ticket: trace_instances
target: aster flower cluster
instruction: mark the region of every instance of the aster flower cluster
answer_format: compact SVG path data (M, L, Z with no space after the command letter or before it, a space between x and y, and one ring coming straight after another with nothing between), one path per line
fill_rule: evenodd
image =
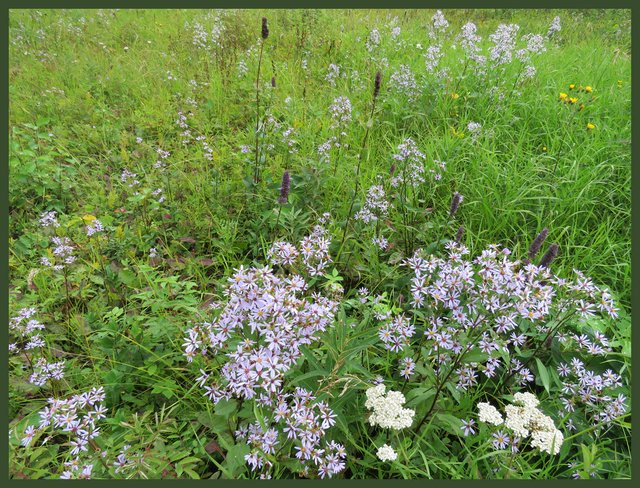
M16 354L21 352L43 347L45 343L39 331L44 330L45 326L36 319L32 318L38 313L36 308L22 308L15 317L11 318L9 322L9 331L14 337L16 341L9 344L9 352Z
M430 45L427 49L424 55L425 61L425 68L428 73L433 74L438 66L440 61L444 55L442 52L442 49L440 45Z
M189 362L200 356L226 356L228 361L211 373L203 371L198 381L205 390L205 394L215 403L224 398L228 399L232 397L251 399L257 396L264 399L279 393L282 388L285 374L301 356L301 347L319 340L319 335L332 325L341 295L341 289L331 289L331 298L315 292L310 296L303 295L309 286L303 277L295 274L279 277L268 267L247 269L241 266L229 280L225 293L227 302L215 304L216 317L210 322L206 322L188 329L184 344L185 354ZM301 255L308 253L302 244ZM310 239L308 243L312 247L316 244Z
M64 479L79 478L89 478L92 471L92 464L87 464L80 470L82 458L88 456L89 446L91 442L100 435L100 427L96 425L99 420L105 418L107 410L102 404L105 398L104 388L93 388L87 392L75 395L67 399L61 399L49 398L48 406L39 412L40 420L38 427L31 425L26 428L21 442L23 446L30 446L33 440L47 431L51 434L43 440L43 445L59 433L67 434L71 439L67 444L70 448L69 453L74 459L65 463L66 469L60 477Z
M523 393L515 393L513 402L505 407L505 415L504 420L496 408L487 403L478 403L479 421L498 426L503 424L514 434L512 439L502 431L496 432L494 436L494 448L503 450L510 441L516 445L520 439L530 437L531 441L531 447L537 448L542 452L555 455L559 453L564 440L563 434L555 426L553 420L538 409L539 401L533 394L525 392Z
M374 28L369 34L365 42L365 46L368 52L371 53L379 47L381 42L381 37L378 29Z
M373 237L371 241L373 245L380 249L381 251L385 251L389 249L389 244L390 246L388 239L382 235L378 235L378 236Z
M467 130L470 134L471 136L472 142L476 142L481 133L482 129L482 125L478 122L470 121L467 126Z
M348 144L342 142L342 139L347 136L346 130L352 119L352 107L349 98L342 96L335 98L330 107L331 121L330 130L337 131L337 135L333 135L326 141L318 146L318 153L328 161L330 160L330 151L334 148L348 147Z
M400 376L408 380L412 375L413 376L416 364L413 358L409 357L404 357L399 362L400 372Z
M499 366L504 366L520 386L534 380L532 372L514 357L508 364L502 365L502 352L522 346L528 337L538 342L542 336L552 337L553 326L561 320L578 317L580 309L587 313L594 312L599 303L599 311L614 318L618 315L610 301L608 293L598 288L579 272L577 281L573 282L556 277L545 267L527 264L511 259L509 249L492 245L473 260L464 257L470 252L464 245L454 242L446 244L448 259L431 256L424 258L419 250L405 262L414 272L411 289L414 307L434 310L434 317L428 319L425 333L427 346L431 346L433 365L436 371L451 362L453 357L475 347L489 356L483 363L468 363L457 368L458 388L466 389L474 385L477 371L489 377L494 377ZM525 334L520 324L528 324ZM583 341L586 348L594 345Z
M12 317L9 322L9 331L12 342L9 343L9 350L10 354L20 357L24 355L28 359L32 372L29 378L29 382L34 385L40 387L45 386L50 379L61 380L64 376L65 361L55 362L49 362L42 351L46 343L41 333L45 329L45 325L34 317L38 313L36 308L31 308L20 309L16 316Z
M166 199L163 188L156 188L154 191L149 188L142 188L141 182L138 178L138 174L132 172L126 168L122 172L119 180L129 188L134 189L133 195L138 198L134 201L137 203L151 196L158 203L163 203ZM153 165L153 169L158 170L161 174L166 167L166 160L172 153L157 147L156 151L157 157L156 161ZM88 227L94 227L93 223L85 229L90 237L93 233L103 231L102 225L99 221L94 230ZM178 123L188 127L186 123L186 116L179 112L179 116ZM182 135L190 140L192 137L191 132L188 128ZM151 183L149 179L151 175L147 174L147 184ZM188 143L188 139L184 139L183 143Z
M482 37L477 34L477 26L472 22L468 22L462 26L460 34L456 37L456 41L459 42L463 50L468 57L471 57L480 51L480 44Z
M336 81L341 75L341 71L340 66L333 63L328 65L328 71L325 77L325 81L327 81L332 87L336 87Z
M388 84L391 92L397 93L407 98L409 102L413 102L420 96L421 92L420 86L419 86L414 74L408 65L400 65L398 69L392 73Z
M561 392L561 399L564 411L572 416L567 426L572 430L576 428L573 419L576 412L583 410L584 416L590 424L597 426L596 433L613 423L617 419L627 412L626 397L621 394L615 395L614 390L622 386L621 376L615 373L610 368L599 374L592 370L587 369L582 361L575 356L569 364L561 363L557 368L559 376L563 378L563 386Z
M385 348L393 352L398 352L409 346L411 338L415 335L415 327L405 315L400 314L382 325L379 329L378 334L380 339L383 343Z
M101 222L101 221L97 219L93 219L85 228L88 236L90 237L96 234L104 231L104 227Z
M434 38L444 35L449 27L449 23L442 12L438 9L431 19L432 23L430 27L429 33L429 37L433 39Z
M223 11L217 12L210 12L204 19L208 25L207 27L198 22L194 22L192 26L187 22L185 22L185 30L191 30L192 36L192 44L197 48L207 51L211 51L221 47L221 41L226 29L222 19Z
M263 417L262 421L240 427L235 433L236 439L247 443L252 450L244 459L253 471L263 470L268 471L273 465L272 461L278 447L281 453L288 444L289 452L295 451L294 456L301 462L303 475L309 476L312 469L322 478L330 477L343 471L346 466L344 461L347 455L344 446L333 441L324 441L327 432L336 422L335 415L326 402L317 400L310 391L297 387L293 393L279 393L274 397L265 401L265 405L272 411L272 421Z
M415 410L404 408L405 398L401 392L390 390L387 393L384 384L379 384L366 390L366 398L365 407L372 412L367 421L372 425L395 430L399 430L410 427L413 421L415 414Z
M379 185L372 185L367 192L367 198L362 208L355 215L355 220L360 220L364 223L369 223L384 219L388 216L388 212L390 205L386 198L386 194L383 185L377 184Z
M396 187L405 182L410 186L415 187L425 182L424 174L425 170L424 164L427 157L418 149L417 144L410 138L407 139L398 145L398 153L392 157L400 167L391 180L391 186Z
M505 98L504 87L508 85L515 85L518 81L522 82L536 75L536 69L532 62L534 56L544 53L547 49L546 43L555 31L550 29L551 34L544 35L531 33L519 36L520 28L517 24L500 24L489 37L491 44L486 52L481 46L482 37L477 34L477 26L471 22L467 22L462 28L460 34L456 37L456 41L464 53L464 57L461 61L474 70L476 76L483 78L493 74L492 78L495 85L491 87L490 93L501 98ZM506 68L512 64L515 60L521 63L515 83L505 75ZM432 73L434 61L427 59L427 71Z
M297 142L294 138L295 134L295 130L293 127L289 127L282 132L282 141L288 149L289 154L295 154L297 151Z
M330 241L328 230L321 225L316 225L312 233L301 240L298 247L283 241L278 241L274 242L268 252L268 257L273 265L291 266L295 269L303 267L310 276L316 276L321 275L332 260L329 251Z
M50 267L57 271L64 270L65 266L69 264L73 264L77 258L74 254L74 248L70 239L66 237L53 236L51 240L53 248L50 255L41 258L41 264L44 266Z
M513 53L515 49L519 27L517 24L500 24L494 33L489 36L489 38L492 42L493 46L490 50L490 54L489 58L494 66L495 67L510 63L512 61Z
M559 16L555 16L547 32L547 37L550 38L554 37L561 29L561 20Z
M330 112L332 120L331 129L345 129L351 121L352 113L352 107L349 98L342 96L335 98L330 107Z
M130 172L126 167L122 172L120 178L121 182L128 185L129 189L140 184L140 182L137 178L137 174Z
M43 212L40 217L40 223L43 228L51 227L56 228L60 226L59 222L57 220L57 211L49 211L47 212Z
M61 380L64 376L64 372L65 362L63 361L49 363L44 357L39 357L33 367L33 372L28 382L40 387L44 386L50 379Z
M140 452L130 452L131 447L129 444L125 444L120 450L113 464L116 474L121 473L126 473L131 471L137 467L143 466L144 460L144 455Z

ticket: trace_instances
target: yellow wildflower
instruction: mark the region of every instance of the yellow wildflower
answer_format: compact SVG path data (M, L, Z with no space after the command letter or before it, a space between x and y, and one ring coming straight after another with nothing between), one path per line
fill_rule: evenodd
M566 93L561 92L559 95L560 100L566 100L568 96Z
M579 99L575 97L571 97L570 99L569 97L569 101L571 104L575 104L578 100Z
M454 100L459 98L459 94L456 93L452 93L451 96Z
M589 130L591 130L595 128L595 125L589 122L586 127Z
M575 88L575 84L570 84L569 87L570 90L573 90Z
M587 86L586 85L585 90L587 93L591 93L593 90L591 86Z

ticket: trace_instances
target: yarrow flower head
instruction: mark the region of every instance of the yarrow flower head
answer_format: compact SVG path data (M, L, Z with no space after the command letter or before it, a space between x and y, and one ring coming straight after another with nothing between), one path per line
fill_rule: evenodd
M392 447L386 444L377 449L376 456L382 461L393 461L397 459L397 454Z
M514 394L514 402L505 407L506 418L503 420L496 408L487 403L478 404L480 421L496 425L502 425L509 429L519 438L531 437L531 446L549 454L559 454L564 438L562 432L555 428L553 420L538 409L539 401L533 394L527 392L519 393ZM504 449L509 442L509 436L501 431L494 433L494 448Z
M387 392L383 383L370 388L366 392L367 399L364 406L372 412L368 420L371 425L398 430L410 427L413 421L415 415L415 411L411 409L403 408L405 401L404 395L400 392L391 390Z
M481 402L476 405L479 411L479 420L482 422L489 423L493 425L501 425L504 421L501 415L496 408L485 402Z

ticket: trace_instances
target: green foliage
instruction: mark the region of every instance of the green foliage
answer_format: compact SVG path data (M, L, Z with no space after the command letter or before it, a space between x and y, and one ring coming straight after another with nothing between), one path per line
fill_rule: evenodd
M397 375L399 355L385 350L378 335L380 316L396 316L410 309L412 275L402 263L419 249L439 256L463 225L462 242L474 257L495 242L510 248L515 256L524 257L533 238L544 228L560 248L552 272L565 277L577 268L609 291L620 309L618 320L595 318L561 324L567 333L608 336L611 353L591 359L589 368L601 373L610 367L624 379L614 394L630 397L631 370L630 12L621 10L524 11L515 9L445 10L454 38L466 22L475 22L485 48L499 23L519 23L521 33L546 33L555 14L562 18L562 29L535 60L536 76L524 79L524 63L512 63L481 76L461 61L461 48L444 42L442 64L452 75L446 82L425 70L425 51L439 40L428 36L432 10L245 10L208 11L182 10L15 10L10 13L9 255L11 317L26 307L37 307L45 344L38 354L26 350L9 358L10 470L11 478L58 478L72 459L67 435L57 430L46 443L20 444L28 425L37 425L48 398L66 398L102 385L108 412L90 452L95 458L93 478L214 479L256 478L244 460L252 449L235 434L245 424L272 420L255 402L233 398L212 404L195 380L198 371L185 361L183 345L188 328L214 318L210 303L224 301L228 280L240 266L264 266L273 241L300 242L327 213L333 261L323 274L309 278L309 287L329 295L345 291L333 323L317 343L302 347L302 358L285 376L288 388L303 387L329 403L337 419L328 437L347 446L345 478L570 478L631 478L630 417L619 417L597 436L588 421L576 426L555 458L533 450L493 450L490 425L476 425L477 435L463 436L462 421L475 418L478 401L506 403L510 394L499 377L465 393L428 358L433 354L421 336L412 344L418 380L405 381ZM565 420L558 394L564 384L556 365L569 362L576 351L552 338L539 350L530 344L500 353L501 361L525 360L535 379L530 385L559 425ZM397 433L371 427L366 421L365 392L379 376L403 392L421 424ZM390 182L409 166L394 157L409 137L424 155L425 182L415 186ZM37 357L65 362L65 376L37 388L28 380ZM387 213L369 224L356 216L365 208L369 187L381 184L390 205ZM273 455L273 478L302 477L304 466L283 447ZM69 238L76 260L59 270L42 264L41 257L57 260L53 238ZM348 95L352 109L350 124L337 132L329 109L333 100ZM413 72L421 88L414 94L395 88L392 76L403 64ZM459 356L459 366L485 362L489 355L475 346ZM393 443L399 459L386 464L376 458L376 447ZM420 334L426 331L435 309L416 309L414 319ZM292 174L287 202L278 201L284 170ZM365 43L374 27L381 33L381 44L369 52ZM59 227L40 225L42 212L57 212ZM262 15L269 18L270 36L262 42L259 28ZM455 216L449 213L454 191L465 197ZM382 89L373 102L375 71L382 70ZM105 230L88 236L87 227L98 218ZM114 463L123 452L132 463L119 471ZM340 66L340 75L327 78L330 63ZM318 147L334 136L333 147L321 153ZM371 241L382 236L389 241L384 250ZM473 121L483 126L477 136L468 128ZM218 371L211 361L201 358L200 366ZM524 320L519 330L537 338ZM257 94L258 57L263 47Z

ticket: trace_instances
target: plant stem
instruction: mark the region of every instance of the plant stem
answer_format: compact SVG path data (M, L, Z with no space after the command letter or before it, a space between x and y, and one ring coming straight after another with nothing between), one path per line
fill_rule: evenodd
M360 150L356 171L354 192L351 200L347 218L342 239L336 259L336 263L338 261L343 249L348 231L349 225L352 215L353 206L356 198L359 187L359 178L362 159L365 151L368 138L370 131L370 126L372 126L373 119L376 103L376 98L374 98L371 111L370 118L371 124L368 123L366 129L363 139L361 151Z
M256 83L256 112L255 147L255 157L254 178L254 182L258 184L259 178L258 168L259 160L259 124L260 120L259 109L260 78L261 64L263 54L264 44L264 39L261 44L257 74Z

